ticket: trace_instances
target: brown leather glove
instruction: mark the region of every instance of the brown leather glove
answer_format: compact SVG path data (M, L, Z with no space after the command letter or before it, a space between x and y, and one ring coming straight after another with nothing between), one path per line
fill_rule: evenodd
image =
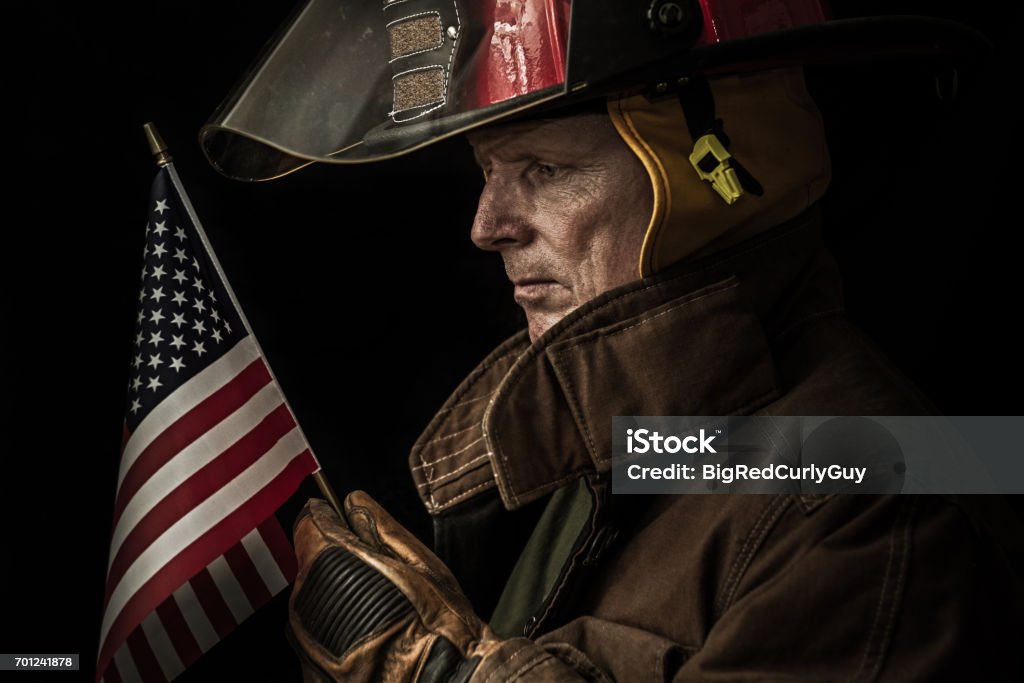
M553 658L527 639L499 641L487 624L478 618L447 567L364 492L352 492L345 501L346 524L323 500L310 500L296 522L295 542L300 570L290 601L289 627L291 639L302 661L305 680L461 682L502 667L509 660L534 660L534 665Z

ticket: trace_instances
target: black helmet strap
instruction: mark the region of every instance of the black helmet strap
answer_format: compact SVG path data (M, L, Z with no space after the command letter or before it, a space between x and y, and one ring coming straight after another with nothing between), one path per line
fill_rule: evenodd
M714 98L708 79L702 75L695 75L680 79L676 92L691 138L695 143L706 135L714 135L727 150L731 143L725 131L722 119L716 118ZM730 159L730 165L734 169L744 191L757 196L763 196L763 187L734 155ZM708 162L713 168L718 162L711 157ZM711 168L704 168L705 172L710 172Z

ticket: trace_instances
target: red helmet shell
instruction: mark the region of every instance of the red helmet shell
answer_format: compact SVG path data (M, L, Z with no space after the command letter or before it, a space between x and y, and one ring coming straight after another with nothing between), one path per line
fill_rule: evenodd
M471 12L483 26L485 33L480 44L485 53L476 63L477 74L466 82L472 85L465 93L474 108L484 107L564 83L571 7L571 0L479 0ZM709 45L784 29L825 22L826 12L820 0L699 0L704 25L696 45ZM653 0L649 10L652 14L669 15L682 12L683 2Z

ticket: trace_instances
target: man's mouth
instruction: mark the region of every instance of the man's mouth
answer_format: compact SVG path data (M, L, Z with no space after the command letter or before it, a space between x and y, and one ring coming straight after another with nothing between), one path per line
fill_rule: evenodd
M560 285L557 281L551 279L536 277L538 278L522 278L513 281L514 287L514 298L519 305L524 306L538 303L550 293L553 288Z

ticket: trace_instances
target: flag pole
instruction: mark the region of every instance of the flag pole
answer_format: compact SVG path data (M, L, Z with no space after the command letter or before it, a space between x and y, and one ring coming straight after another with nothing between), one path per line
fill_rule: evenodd
M151 121L144 124L144 130L150 150L154 157L158 167L162 168L168 165L173 160L164 141Z
M146 122L143 127L150 150L159 168L163 168L169 166L173 160L164 141L152 122ZM345 519L340 501L324 475L322 469L318 469L312 475L321 493L328 502L341 518ZM237 302L233 302L247 328L249 327ZM225 277L221 273L221 278L233 299L234 297ZM212 252L209 248L211 260L216 260ZM198 222L196 221L196 228L202 232ZM294 414L289 404L288 410ZM248 332L252 334L251 327ZM219 263L216 267L219 271Z

